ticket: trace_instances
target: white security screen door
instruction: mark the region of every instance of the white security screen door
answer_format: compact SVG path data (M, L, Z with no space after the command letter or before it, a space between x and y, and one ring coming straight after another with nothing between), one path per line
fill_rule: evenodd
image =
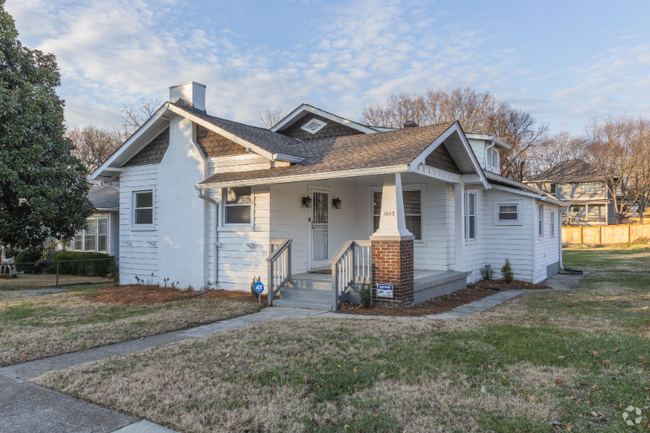
M329 193L322 191L313 191L313 197L311 233L311 269L317 269L329 266L328 242L329 197Z

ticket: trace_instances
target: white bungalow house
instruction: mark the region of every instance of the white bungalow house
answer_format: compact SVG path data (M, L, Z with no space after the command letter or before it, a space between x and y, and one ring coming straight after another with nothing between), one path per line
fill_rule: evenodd
M260 277L275 304L337 309L340 299L355 299L363 282L371 283L374 301L405 306L453 291L481 278L485 265L490 265L498 278L501 266L509 258L517 279L539 282L558 272L561 262L560 209L564 204L544 191L498 176L499 150L509 146L494 137L465 133L458 122L393 130L366 126L305 104L300 106L270 130L209 116L205 108L205 86L192 82L170 87L170 99L92 175L95 180L120 181L120 283L133 283L136 277L161 281L167 277L183 286L248 290L253 279Z

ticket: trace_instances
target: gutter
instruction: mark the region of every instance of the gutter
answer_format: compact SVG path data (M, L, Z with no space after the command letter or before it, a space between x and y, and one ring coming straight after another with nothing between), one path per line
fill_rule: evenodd
M219 253L218 231L219 205L218 201L204 194L203 188L195 187L197 194L199 198L208 202L215 206L215 216L214 239L214 256L215 288L217 287L218 279L218 251Z

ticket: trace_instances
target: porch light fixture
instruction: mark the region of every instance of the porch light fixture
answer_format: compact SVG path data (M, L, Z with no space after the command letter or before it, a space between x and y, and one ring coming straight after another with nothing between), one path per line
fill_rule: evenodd
M336 198L332 200L332 204L335 209L341 209L342 202L341 199L337 198Z
M312 207L311 206L312 201L311 197L307 196L303 197L302 198L302 203L303 207L308 208Z

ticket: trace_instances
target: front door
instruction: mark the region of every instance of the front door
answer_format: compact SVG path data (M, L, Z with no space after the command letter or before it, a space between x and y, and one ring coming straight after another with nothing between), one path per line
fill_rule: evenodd
M326 268L329 264L328 226L329 222L329 194L325 191L312 191L312 202L311 235L311 269L318 269Z

